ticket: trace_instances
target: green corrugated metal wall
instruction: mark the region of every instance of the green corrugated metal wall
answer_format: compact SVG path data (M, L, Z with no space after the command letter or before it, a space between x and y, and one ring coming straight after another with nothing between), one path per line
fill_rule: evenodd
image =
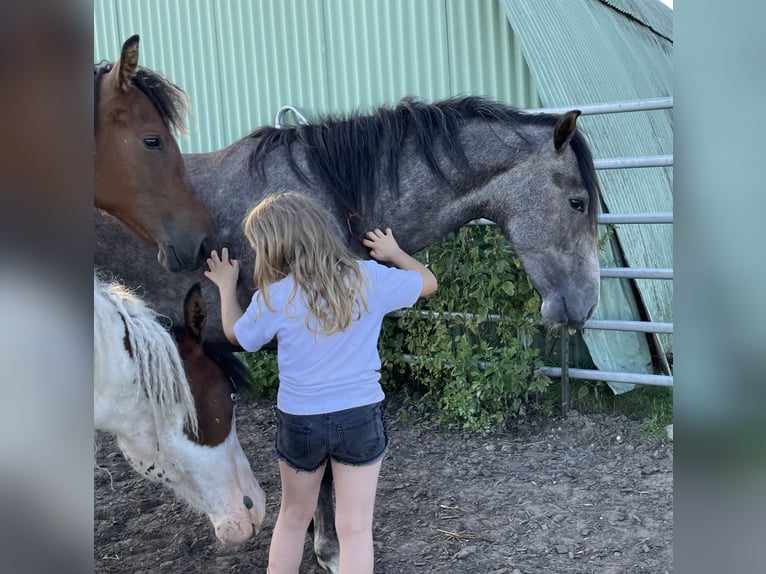
M211 151L226 146L260 125L273 123L276 111L284 104L301 105L309 116L369 109L383 104L392 104L407 94L431 100L462 94L484 95L521 107L536 107L540 103L520 48L498 0L94 0L95 36L94 61L117 59L122 41L134 33L141 34L140 63L162 72L188 93L195 113L189 138L179 141L183 152Z

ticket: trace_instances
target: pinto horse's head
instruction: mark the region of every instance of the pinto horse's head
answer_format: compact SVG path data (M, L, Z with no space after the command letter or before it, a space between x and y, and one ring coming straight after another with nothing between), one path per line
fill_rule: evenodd
M184 131L183 119L189 107L184 92L159 74L138 65L138 35L128 39L123 45L120 59L115 63L96 67L94 71L95 104L94 175L94 205L112 215L136 235L159 249L158 260L169 271L196 270L208 255L211 224L207 211L187 176L181 152L170 130Z
M220 351L203 341L207 310L199 284L195 284L188 292L184 305L185 326L174 329L174 337L185 368L187 377L196 407L198 430L194 434L187 428L185 434L187 441L185 452L190 456L182 462L187 466L195 465L194 481L188 485L195 493L191 500L196 500L198 508L208 514L219 540L228 545L242 543L252 536L253 528L258 533L265 515L265 496L254 476L237 436L234 412L237 394L248 381L248 374L243 364L230 352Z
M209 349L202 337L207 312L198 283L189 290L184 305L185 325L176 326L171 334L157 320L157 314L132 293L117 283L106 284L94 276L94 427L114 434L125 458L138 473L171 489L193 507L209 516L218 539L227 546L242 543L259 531L265 514L265 496L255 477L237 437L234 413L236 394L249 380L245 366L232 354Z

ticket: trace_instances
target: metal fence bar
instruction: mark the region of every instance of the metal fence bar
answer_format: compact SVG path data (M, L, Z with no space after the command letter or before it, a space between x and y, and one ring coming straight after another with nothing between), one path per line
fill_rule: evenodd
M673 376L607 371L573 368L568 368L569 377L578 379L639 384L668 387L673 387ZM550 377L560 377L562 374L562 368L558 367L543 366L539 368L542 373Z
M592 329L669 334L673 334L673 323L661 322L614 320L589 320L583 325L582 329ZM409 309L395 311L389 314L388 317L397 318L412 315L428 318L441 319L460 319L469 320L481 318L478 314L467 312L444 312ZM483 319L493 322L499 321L502 317L497 314L489 314Z
M672 224L674 220L673 212L638 212L634 213L607 213L599 214L598 219L598 223L602 225L611 224ZM485 218L481 218L472 221L468 224L479 225L495 225L495 222Z
M444 312L413 309L408 309L406 310L398 310L390 313L386 316L398 318L410 315L417 315L428 318L461 319L469 320L479 318L479 315L469 312ZM489 321L496 322L500 320L501 316L497 314L489 314L484 318Z
M663 155L646 156L630 157L593 159L594 166L596 170L617 169L639 168L652 167L662 167L673 166L673 155Z
M672 212L638 212L636 213L606 213L598 215L598 224L605 224L672 224L674 219Z
M562 416L567 417L569 405L570 376L569 361L569 333L568 329L562 329L561 334L561 366L560 370L561 384L561 408Z
M673 268L637 268L601 267L600 272L602 278L621 278L644 279L660 279L673 280Z
M663 322L634 321L620 320L588 320L581 329L591 329L636 332L652 333L673 334L673 323Z
M569 377L584 380L593 380L650 385L657 386L672 387L673 383L673 376L609 371L604 371L588 369L570 368L567 366L566 371ZM538 370L549 377L562 377L563 371L561 367L543 366ZM410 354L402 354L401 359L405 362L410 362L417 357ZM488 364L485 360L478 363L479 368L485 368ZM562 396L568 396L568 389L562 388ZM566 349L562 348L562 355Z
M601 114L672 109L674 104L672 95L666 97L650 98L592 104L588 104L530 109L522 110L528 113L539 113L562 114L575 109L581 110L582 115L594 115Z

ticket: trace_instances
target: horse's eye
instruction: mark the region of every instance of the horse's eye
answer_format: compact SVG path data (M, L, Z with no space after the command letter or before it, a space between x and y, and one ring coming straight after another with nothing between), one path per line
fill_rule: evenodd
M238 394L236 393L231 393L230 397L233 403L234 401L234 403L238 402Z
M146 147L150 149L162 149L162 144L160 138L156 137L148 137L143 140Z
M585 208L585 201L580 198L570 198L569 201L570 207L580 212L584 212Z

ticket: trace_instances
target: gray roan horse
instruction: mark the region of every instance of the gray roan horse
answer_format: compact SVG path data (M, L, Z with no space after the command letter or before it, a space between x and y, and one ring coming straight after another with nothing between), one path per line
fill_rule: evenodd
M248 208L275 191L289 189L315 196L333 212L338 229L360 256L367 256L359 240L368 229L391 227L403 248L413 254L474 219L484 217L496 222L510 242L543 299L542 314L548 322L580 328L593 312L599 297L599 266L597 256L597 218L599 191L589 147L576 128L577 110L559 116L522 113L501 104L472 96L428 104L407 97L394 108L379 108L374 114L325 119L315 124L279 129L263 127L218 152L185 155L186 169L210 216L217 247L228 246L241 265L240 304L247 305L251 295L252 254L241 232L241 221ZM158 310L174 318L177 314L175 308L188 286L200 278L201 272L169 273L155 263L152 250L131 237L104 215L96 214L96 265L118 274L128 285L141 286L144 297ZM331 571L337 566L337 540L334 535L330 476L326 475L315 520L315 551L320 562ZM223 341L217 307L211 306L208 339ZM207 300L217 301L216 288L206 281Z

